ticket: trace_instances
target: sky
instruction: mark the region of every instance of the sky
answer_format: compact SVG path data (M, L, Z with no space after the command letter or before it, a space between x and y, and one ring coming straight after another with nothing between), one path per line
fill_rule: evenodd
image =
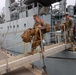
M0 0L0 13L2 9L5 5L5 0ZM75 0L67 0L67 5L75 5Z

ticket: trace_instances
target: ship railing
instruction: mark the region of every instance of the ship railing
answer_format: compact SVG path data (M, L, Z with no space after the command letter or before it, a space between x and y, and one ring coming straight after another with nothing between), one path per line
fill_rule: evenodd
M49 34L50 38L49 36L48 44L51 44L64 42L65 44L66 39L66 35L65 26L58 26L60 27L56 26L51 26L51 31L48 33L46 33ZM56 29L56 28L60 28L61 29ZM46 35L46 34L45 34L45 35Z
M45 43L43 42L42 35L41 35L42 32L41 32L41 29L39 29L39 32L40 32L40 40L34 42L32 41L30 45L32 45L32 43L38 42L41 41L41 50L43 51L48 44L48 46L52 44L58 44L59 43L61 44L61 42L63 42L66 43L66 38L65 38L65 27L64 27L63 37L64 37L64 41L61 41L61 39L56 38L57 35L59 38L62 38L62 36L60 34L58 34L57 33L53 31L53 32L46 33L47 35L50 35L49 37L52 38L53 37L55 40L54 41L57 39L59 42L51 42L52 40L50 41L50 39L49 39L49 42L48 42L47 43L45 42ZM9 55L8 51L11 47L10 48L7 48L3 51L3 48L2 51L0 53L3 53L1 55L4 55L3 57L0 57L0 59L2 59L3 61L2 61L2 63L0 62L0 64L3 64L3 63L6 64L6 71L9 72L9 66L8 66L9 61L13 60L13 58L9 60L7 59L11 57L15 57L14 55ZM22 44L22 42L14 43L11 44L12 45L12 48L14 47L13 44L16 44L15 48L17 46L18 47L18 46L22 46L23 45L25 48L24 48L24 51L23 54L27 54L28 51L27 46L28 46L28 43L24 43L24 44ZM15 61L17 58L20 58L21 56L20 57L17 57L15 58ZM37 48L38 50L40 50L40 48ZM17 45L21 43L21 45ZM56 34L56 36L53 36L54 35ZM3 60L3 58L4 58L5 60ZM53 27L51 27L53 29ZM44 55L44 53L42 53ZM52 37L51 36L52 35ZM55 27L54 27L55 28ZM53 35L52 34L53 34ZM47 37L46 37L47 38ZM44 39L45 40L45 39ZM31 49L30 50L31 50ZM40 58L41 59L41 58ZM4 61L4 62L3 62Z
M44 35L44 39L42 41L45 46L48 46L53 44L66 43L65 40L66 42L66 38L65 31L62 32L60 29L60 31L56 31L55 27L56 29L56 26L51 26L51 31L45 34ZM18 42L13 43L15 42L12 43L8 43L6 42L3 46L2 44L2 48L8 51L14 51L12 50L10 49L14 49L20 47L24 47L24 52L23 53L26 52L28 52L28 49L26 46L30 47L30 51L31 49L32 43L35 43L40 41L42 40L40 40L33 42L33 41L32 39L31 43L23 43L22 41ZM22 54L22 52L20 53L18 50L13 52L15 53ZM27 51L25 51L26 49ZM62 26L61 25L61 27L62 27ZM65 30L65 29L64 28L64 30Z
M60 30L61 31L56 31L56 26L51 26L51 30L53 30L45 34L43 39L41 38L40 40L33 42L33 39L30 44L31 45L30 48L32 45L32 44L37 42L41 42L41 43L44 47L56 44L56 45L59 44L63 44L63 42L66 46L66 36L65 25L64 27L64 31ZM39 45L36 49L37 50L41 49L40 48ZM25 48L28 44L29 43L25 43ZM29 51L24 51L24 52L28 52ZM40 35L41 37L43 36L41 35ZM33 48L29 49L31 50ZM62 27L61 25L60 27ZM54 31L53 29L54 27ZM26 50L26 48L24 49ZM41 30L40 31L41 33Z
M10 5L10 8L15 7L17 7L19 4L20 3L14 2Z

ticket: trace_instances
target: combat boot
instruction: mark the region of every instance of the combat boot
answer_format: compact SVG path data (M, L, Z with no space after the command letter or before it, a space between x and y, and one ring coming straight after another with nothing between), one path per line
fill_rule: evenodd
M74 42L73 43L75 46L76 44L75 42Z
M30 55L33 55L34 53L34 51L32 51L27 53Z
M42 50L38 53L41 53L45 51L46 50Z
M76 52L76 47L75 50Z

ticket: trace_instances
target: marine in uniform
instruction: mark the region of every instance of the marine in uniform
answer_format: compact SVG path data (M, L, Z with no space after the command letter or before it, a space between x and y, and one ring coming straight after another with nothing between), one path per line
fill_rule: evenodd
M38 17L38 15L34 15L33 17L35 21L33 28L34 32L35 36L34 34L33 40L31 53L30 51L28 54L34 54L34 51L39 44L41 48L41 42L39 30L40 27L41 29L42 25ZM42 35L42 40L43 38L43 33Z
M74 43L74 37L73 33L74 27L74 22L72 18L70 16L68 12L66 12L65 17L66 18L65 23L66 36L66 40L68 44L70 42Z
M55 30L57 31L61 30L60 21L57 21L57 24L55 26Z

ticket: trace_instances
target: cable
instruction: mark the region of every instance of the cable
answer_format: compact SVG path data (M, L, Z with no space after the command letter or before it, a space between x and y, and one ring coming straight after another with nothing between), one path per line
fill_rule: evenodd
M9 31L9 27L6 33L6 34L3 39L0 43L1 44L2 44L7 36L7 35ZM10 28L11 22L10 20L9 26Z
M14 48L22 45L16 45L18 46L7 47L9 49L10 48Z
M45 61L44 52L43 54L44 49L42 41L41 29L39 29L41 41L41 45L42 49L41 47L42 51L42 55L43 65L42 69L44 70L44 75L48 75L46 68Z
M9 31L9 27L7 31L6 34L1 42L0 43L2 47L2 44L7 36L7 35ZM6 56L6 58L7 66L6 64L7 70L6 70L8 73L8 61ZM11 21L10 20L9 26L11 25Z
M66 36L65 25L64 27L64 33L65 45L65 50L67 50L66 45Z
M1 48L7 50L8 51L20 54L24 54L23 53L11 50L6 48Z
M9 31L9 27L4 37L2 37L3 39L0 43L1 44L2 44L7 36L7 35ZM9 26L10 28L11 22L10 20ZM9 48L11 48L18 47L16 46L12 47ZM16 30L15 35L17 32L17 27ZM17 19L17 21L16 24L18 21ZM13 23L14 25L14 20ZM17 43L16 42L16 44L17 44Z
M15 36L17 34L17 30L18 18L16 21L16 29Z

